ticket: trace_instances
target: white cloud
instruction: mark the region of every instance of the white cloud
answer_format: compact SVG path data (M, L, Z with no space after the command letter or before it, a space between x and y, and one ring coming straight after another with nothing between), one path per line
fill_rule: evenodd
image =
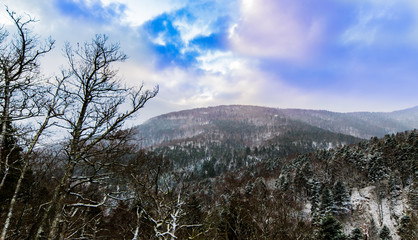
M313 19L308 21L301 20L303 14L295 2L290 5L288 1L268 0L242 0L241 5L241 19L230 29L230 37L234 50L239 53L248 56L274 58L296 60L302 60L309 56L313 47L320 40L322 29L321 21Z
M186 45L187 46L190 40L192 40L195 38L199 36L207 36L211 34L212 32L209 26L210 22L199 20L192 22L187 21L187 19L176 19L173 24L175 25L180 32L182 40Z
M214 51L209 51L197 58L199 64L199 68L212 73L219 73L224 75L241 68L242 65L249 61L244 59L235 57L232 52Z
M126 13L120 22L111 22L105 26L80 20L62 17L55 9L52 1L27 1L5 0L5 4L18 13L27 12L41 21L35 25L35 31L45 37L50 35L57 40L57 49L43 59L45 67L57 72L61 55L60 50L64 41L68 40L73 44L91 39L97 33L107 33L113 42L120 41L122 49L132 58L120 65L120 75L129 86L137 86L144 82L147 89L160 85L160 92L156 98L151 100L142 113L140 121L155 115L175 110L213 105L230 104L246 104L281 107L327 109L336 111L367 110L383 110L388 107L396 108L393 98L387 99L365 96L360 93L336 93L302 90L286 85L292 79L284 79L277 75L266 72L257 65L261 58L270 58L301 61L310 57L312 51L322 39L323 30L323 22L315 16L304 16L305 10L298 2L281 0L241 0L240 19L230 28L231 49L227 51L201 51L196 63L199 69L170 67L163 69L155 69L153 65L155 56L142 40L136 27L160 14L178 9L186 5L186 0L173 1L169 0L150 1L120 0L116 2L126 5ZM182 39L186 44L198 35L207 36L216 29L215 21L220 17L234 11L233 4L227 9L214 10L205 14L194 12L198 18L193 20L177 19L173 22L180 30ZM373 43L377 37L371 30L376 27L375 34L379 34L379 28L372 24L374 19L391 17L390 8L379 5L380 0L373 0L380 11L362 11L358 23L347 31L345 39L349 42ZM399 0L412 6L418 17L418 5L416 0ZM0 22L5 24L5 11L0 11ZM106 7L116 1L102 0ZM164 45L164 37L154 39ZM415 39L418 39L418 29Z
M160 104L157 108L164 109L168 108L175 109L182 109L227 104L243 104L292 107L302 106L310 101L309 96L283 83L281 80L262 71L253 62L237 59L227 62L224 67L228 67L228 71L219 71L215 65L222 64L222 57L231 58L228 54L213 53L213 70L203 71L205 72L188 70L180 68L167 68L163 70L151 70L147 67L141 67L135 64L126 67L131 70L128 72L121 68L125 74L124 78L132 84L145 81L149 89L154 84L159 84L160 88L160 92L156 101ZM216 57L221 58L220 63L216 63Z
M116 0L118 1L110 0L101 0L105 5L109 5L116 2L123 4L127 7L125 11L125 15L123 19L122 18L123 22L128 24L132 26L139 26L145 22L163 13L173 11L182 7L184 7L187 2L186 0L151 0L153 1L145 0Z

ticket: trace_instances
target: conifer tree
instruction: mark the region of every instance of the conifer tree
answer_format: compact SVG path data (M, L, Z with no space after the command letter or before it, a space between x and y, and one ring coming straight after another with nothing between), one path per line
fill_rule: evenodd
M348 237L344 234L343 229L343 225L336 219L330 214L326 214L321 220L319 224L318 239L327 240L344 240Z
M363 240L363 233L361 229L359 228L354 228L351 233L350 236L350 238L348 239L353 240Z
M276 188L282 191L285 191L289 189L289 183L288 176L286 175L281 175L278 182L276 184Z
M331 191L327 186L323 189L321 197L320 210L321 214L325 215L326 214L335 212L335 203Z
M368 167L369 169L368 176L370 180L371 181L375 183L379 183L380 181L384 179L385 175L384 162L382 157L381 154L377 154L375 155L370 157L368 165L370 165Z
M414 223L414 219L409 216L410 215L404 215L400 220L400 225L398 229L398 233L402 240L413 239L418 239L418 232L417 228L418 228L416 220L416 217Z
M312 182L312 186L311 193L312 194L310 199L311 203L311 214L314 222L316 222L319 220L318 218L320 203L320 191L321 185L319 181L315 178L314 178Z
M390 240L392 239L389 228L388 228L385 224L379 233L379 239L386 240Z
M337 213L342 214L346 213L350 211L350 196L344 184L341 180L338 180L335 184L334 186L333 193L335 205Z

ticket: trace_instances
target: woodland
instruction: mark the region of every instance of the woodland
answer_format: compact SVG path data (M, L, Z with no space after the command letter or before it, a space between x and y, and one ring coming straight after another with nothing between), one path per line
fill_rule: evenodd
M293 239L418 239L418 130L411 130L365 140L311 130L309 134L299 131L291 131L275 140L284 143L278 148L273 144L256 147L244 141L202 146L184 144L143 149L134 130L124 128L125 121L132 117L157 95L159 89L128 88L121 84L114 66L127 58L118 44L110 43L105 35L95 35L91 41L75 46L67 42L62 52L67 63L53 79L45 79L40 70L40 59L54 48L55 42L51 39L41 39L30 31L36 21L28 16L21 16L7 9L10 18L14 23L15 35L0 28L0 222L1 240L26 239ZM357 209L353 207L351 197L354 189L371 188L379 204L405 196L410 208L397 221L396 228L386 226L382 216L377 218L355 218ZM306 139L320 135L326 139L337 138L350 143L329 149L315 149L287 144L301 138ZM216 124L236 135L237 139L246 139L241 134L246 127L219 120ZM196 163L203 159L199 168L190 168L191 163Z

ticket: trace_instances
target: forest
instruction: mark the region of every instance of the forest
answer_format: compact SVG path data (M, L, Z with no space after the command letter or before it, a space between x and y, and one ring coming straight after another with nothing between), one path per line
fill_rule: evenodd
M290 145L253 147L245 141L213 146L215 154L196 169L189 169L189 162L206 155L204 147L180 144L176 148L164 147L148 150L142 148L134 130L124 128L124 123L138 112L157 95L159 89L127 88L119 80L115 64L125 61L127 57L116 44L103 35L95 35L91 41L75 45L66 42L63 53L67 63L53 79L45 79L41 72L40 59L55 47L53 39L41 39L30 31L36 21L28 16L21 16L7 9L9 16L14 23L16 34L11 35L3 28L0 33L0 94L1 114L0 125L0 240L23 239L248 239L364 239L418 239L418 130L411 130L362 141L337 135L351 144L320 150L311 148L302 143L300 149ZM395 207L400 200L409 202L400 216L395 216L396 226L387 226L383 209L366 217L353 201L355 194L369 189L379 209L389 206ZM327 138L335 136L316 130L307 135L299 131L291 131L275 140L289 142L321 135ZM242 135L248 124L237 125L220 119L215 125L240 139L246 139Z

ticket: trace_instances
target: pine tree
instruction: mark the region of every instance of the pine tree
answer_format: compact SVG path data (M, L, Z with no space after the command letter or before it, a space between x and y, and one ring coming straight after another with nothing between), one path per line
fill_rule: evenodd
M359 228L354 228L351 233L349 239L352 240L362 240L363 238L363 233L361 229Z
M333 191L334 200L336 208L337 213L342 214L346 213L350 211L350 196L344 184L341 180L339 180L335 183Z
M245 193L249 195L249 193L250 195L254 187L254 185L251 180L249 180L246 185L245 188Z
M418 239L418 234L416 218L415 219L415 220L408 215L404 215L400 220L400 225L398 229L398 233L402 240L413 239Z
M380 153L370 157L368 165L369 169L368 176L371 182L377 183L384 179L385 175L386 175L384 165L384 161Z
M330 189L327 186L323 189L321 197L320 210L321 214L325 215L326 214L335 212L335 203Z
M315 222L319 221L318 217L319 213L320 201L320 191L321 185L319 181L315 178L314 178L312 182L311 193L310 202L311 200L311 213L313 220L313 222Z
M388 228L385 224L379 233L379 238L383 240L390 240L392 239L389 228Z
M326 216L322 218L319 224L319 229L317 238L319 239L326 240L344 240L348 237L344 234L343 229L343 225L336 219L330 214L327 214Z
M282 191L285 191L289 189L289 181L287 175L281 175L278 182L275 184L277 184L276 188Z
M379 234L378 228L374 219L372 218L371 217L370 223L368 229L368 233L370 238L368 239L377 239L378 237L378 232Z

